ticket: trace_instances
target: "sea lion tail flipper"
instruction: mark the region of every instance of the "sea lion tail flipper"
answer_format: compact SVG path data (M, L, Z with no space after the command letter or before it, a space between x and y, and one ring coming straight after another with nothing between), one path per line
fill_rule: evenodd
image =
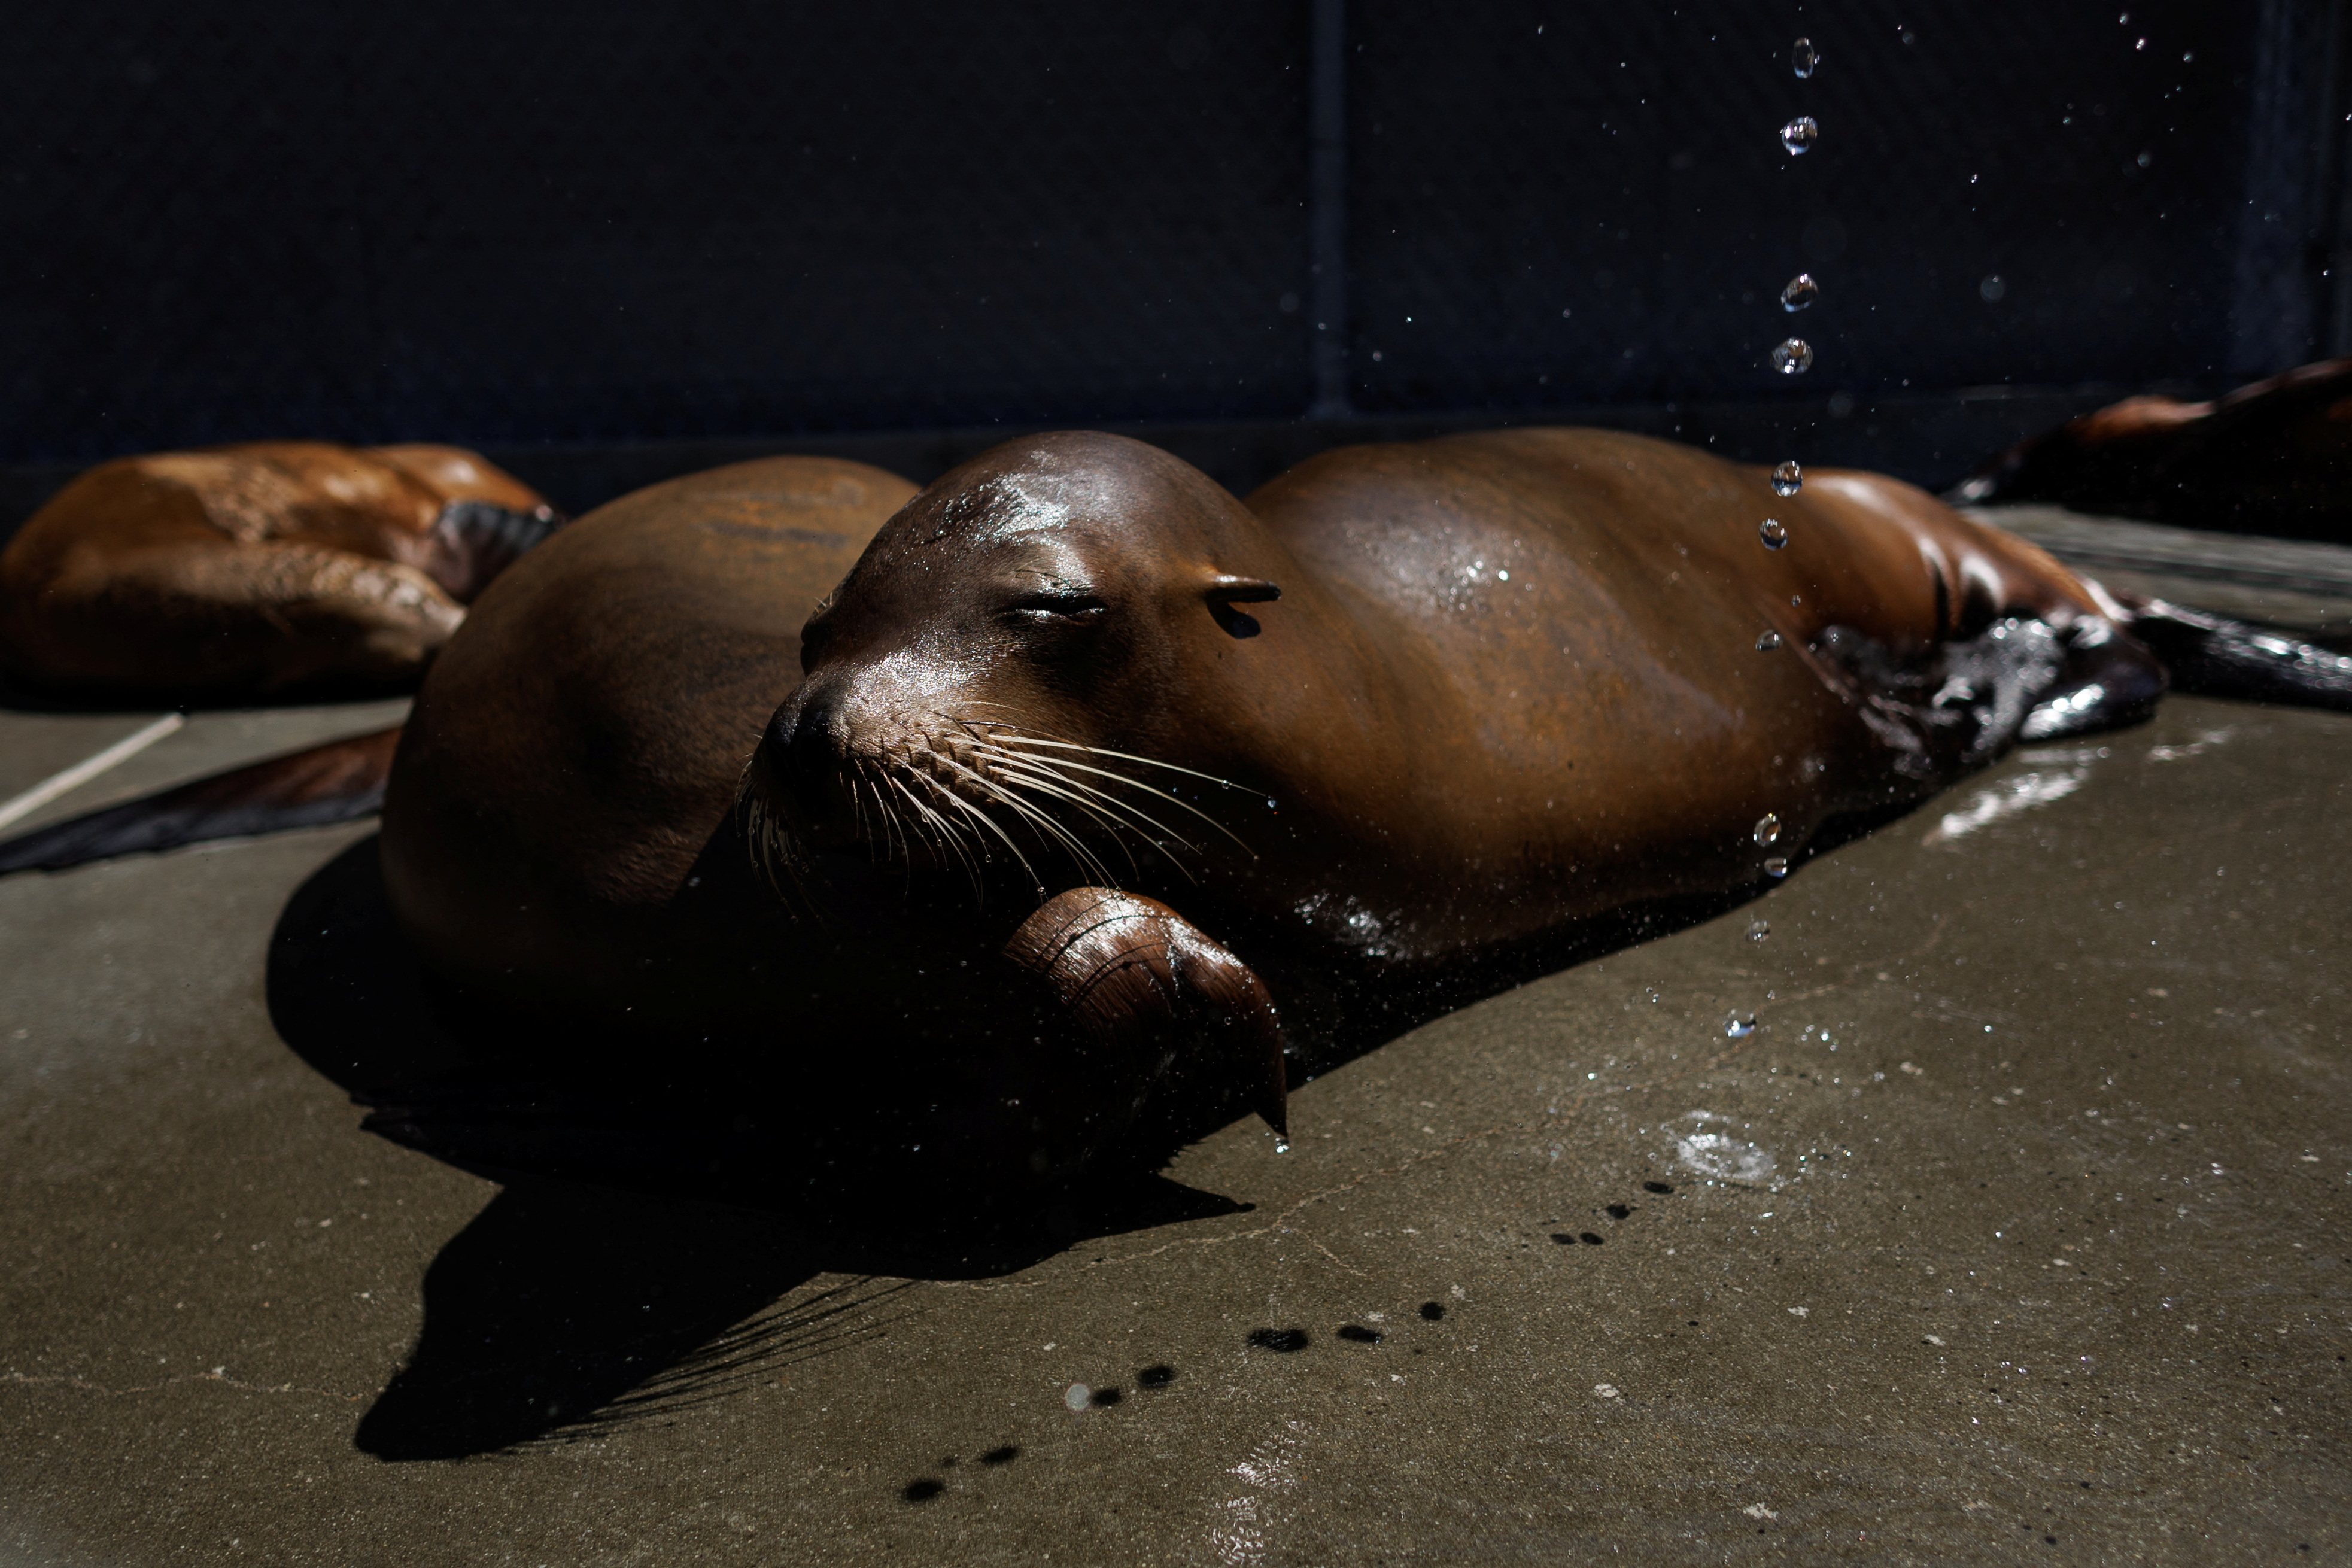
M28 869L55 871L105 858L164 850L195 843L346 821L378 812L400 730L396 728L346 738L200 779L0 841L0 875Z
M2115 595L2127 614L2130 634L2155 652L2166 666L2173 689L2192 694L2352 711L2352 659L2267 628L2155 599Z
M502 570L566 525L570 519L546 503L524 511L475 497L448 500L437 517L431 535L436 556L427 573L460 604L471 604Z
M1152 1084L1171 1075L1189 1077L1195 1062L1225 1075L1238 1069L1244 1077L1251 1107L1276 1131L1278 1149L1286 1148L1286 1075L1283 1037L1273 1002L1256 974L1236 956L1166 906L1146 897L1090 886L1064 892L1041 906L1013 936L1003 952L1014 964L1044 979L1081 1030L1099 1042L1122 1048L1154 1047L1159 1059L1146 1069Z

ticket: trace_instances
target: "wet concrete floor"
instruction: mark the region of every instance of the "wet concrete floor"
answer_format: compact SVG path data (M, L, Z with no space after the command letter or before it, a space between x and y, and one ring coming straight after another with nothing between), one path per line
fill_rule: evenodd
M1287 1156L1253 1122L1226 1127L1019 1268L972 1279L880 1274L778 1215L462 1171L360 1131L361 1110L278 1038L264 1002L264 951L290 892L371 827L324 829L0 883L0 1563L1051 1563L1313 1564L1465 1562L2344 1562L2352 1552L2351 1268L2352 718L2178 698L2149 726L2015 756L1724 918L1502 994L1427 1026L1297 1091ZM382 709L205 716L33 821L385 717ZM0 715L0 797L131 731L149 716Z

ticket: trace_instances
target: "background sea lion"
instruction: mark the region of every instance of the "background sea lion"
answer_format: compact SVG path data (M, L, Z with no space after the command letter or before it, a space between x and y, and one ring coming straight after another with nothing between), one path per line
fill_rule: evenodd
M0 555L0 668L15 681L54 690L163 700L226 700L328 687L395 688L410 684L464 617L464 607L499 570L562 521L539 495L471 452L433 445L356 448L313 442L272 442L121 458L82 474L27 521Z
M2316 363L2238 389L2217 400L2190 402L2154 395L2129 398L2020 443L1987 463L1954 492L1969 503L2048 501L2084 510L2204 529L2342 542L2352 539L2352 359Z
M1119 947L1041 921L1024 964L998 957L1007 931L1035 908L1034 897L976 915L964 883L908 879L859 853L804 860L787 887L761 874L734 812L743 768L767 721L801 676L801 623L916 488L878 469L827 458L782 458L715 470L643 489L588 514L499 579L429 672L400 742L385 801L382 861L386 892L409 943L451 990L448 1016L498 1058L498 1074L547 1075L709 1108L715 1142L787 1142L802 1175L829 1163L869 1172L887 1157L905 1183L944 1169L1001 1186L1067 1173L1122 1128L1184 1043L1166 1015L1134 1016L1119 998L1165 968L1166 944L1131 964ZM1047 972L1080 958L1110 986L1070 1019ZM1279 1039L1261 1008L1252 1086L1279 1107ZM1194 970L1226 959L1204 941L1186 949ZM1116 911L1129 923L1151 912L1133 903Z

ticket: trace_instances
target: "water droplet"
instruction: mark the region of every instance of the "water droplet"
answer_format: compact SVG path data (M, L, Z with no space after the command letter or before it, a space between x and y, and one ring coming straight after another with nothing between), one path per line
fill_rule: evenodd
M1819 137L1817 122L1811 116L1798 116L1782 127L1780 133L1781 143L1791 155L1801 155L1809 150Z
M1757 821L1753 829L1754 842L1760 847L1770 847L1777 842L1781 834L1782 825L1776 814L1768 812Z
M1275 1142L1275 1153L1279 1154L1286 1154L1290 1152L1291 1144L1286 1137L1277 1134Z
M1801 79L1809 79L1813 76L1819 62L1819 53L1807 38L1801 37L1796 40L1792 47L1792 66L1795 77Z
M1771 475L1771 486L1777 495L1784 498L1796 494L1802 486L1802 471L1800 464L1792 459L1782 462L1774 468Z
M1754 1014L1735 1011L1727 1016L1724 1025L1724 1033L1727 1037L1741 1038L1752 1034L1758 1026Z
M1780 550L1787 544L1789 536L1787 528L1776 519L1766 519L1759 526L1759 537L1768 549Z
M1759 942L1764 941L1769 936L1770 930L1769 922L1759 918L1751 921L1745 931L1748 941Z
M1809 371L1813 362L1813 351L1802 339L1790 338L1774 347L1770 354L1771 367L1785 375L1798 375Z
M1092 1396L1092 1391L1085 1384L1074 1384L1067 1388L1065 1394L1065 1405L1071 1412L1078 1412L1088 1408Z
M1801 595L1792 595L1790 601L1791 607L1798 607L1801 605Z
M1815 302L1820 292L1818 285L1809 273L1801 273L1785 284L1780 295L1780 300L1786 311L1792 313L1804 310Z
M1766 858L1762 864L1762 868L1767 875L1776 880L1783 879L1788 875L1790 868L1788 859L1780 856Z
M1758 637L1755 644L1756 651L1766 652L1777 650L1783 646L1784 639L1778 631L1768 629Z

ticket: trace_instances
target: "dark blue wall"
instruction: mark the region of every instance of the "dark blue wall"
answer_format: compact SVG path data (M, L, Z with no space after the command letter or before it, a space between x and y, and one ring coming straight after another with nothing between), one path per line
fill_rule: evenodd
M0 72L0 463L78 462L118 451L266 436L588 444L1018 423L1283 419L1314 400L1313 226L1310 89L1317 37L1312 0L1188 0L1181 5L720 3L302 5L113 0L19 11ZM2326 85L2293 0L1776 5L1350 2L1335 44L1345 52L1344 380L1353 408L1390 416L1660 398L1746 399L2012 384L2201 382L2316 344L2305 216L2248 227L2250 168L2299 190L2333 174L2300 162ZM1822 302L1797 321L1821 357L1802 384L1770 376L1760 358L1787 328L1773 296L1800 268L1821 279ZM1792 161L1773 132L1800 110L1820 121L1818 150ZM2233 328L2252 267L2288 301ZM1823 55L1810 83L1786 64L1799 31Z

